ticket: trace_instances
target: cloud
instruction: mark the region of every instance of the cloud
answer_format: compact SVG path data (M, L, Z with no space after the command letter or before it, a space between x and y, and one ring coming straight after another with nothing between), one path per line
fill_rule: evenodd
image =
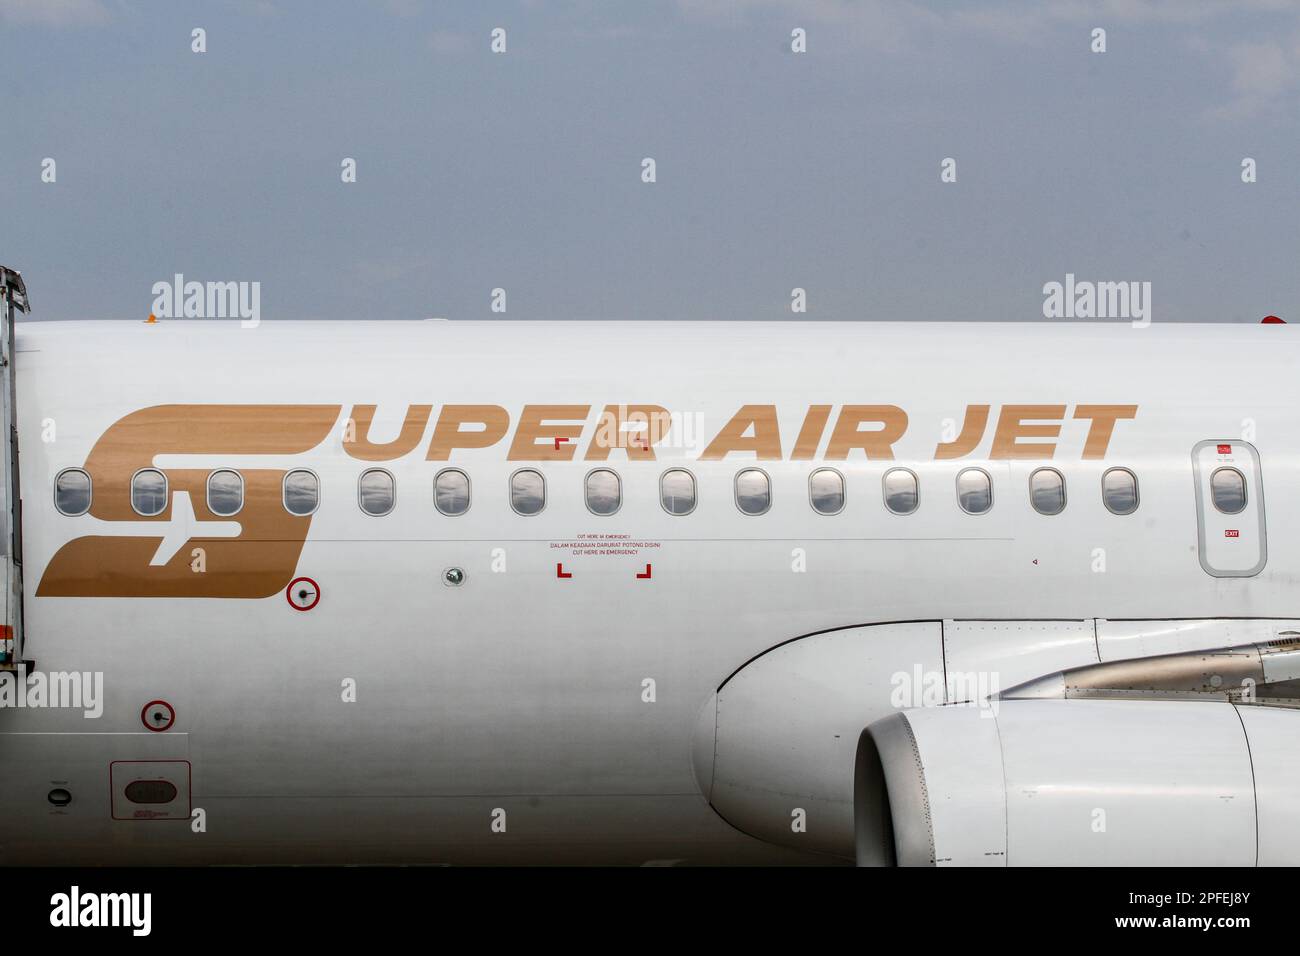
M107 22L111 16L101 0L0 0L0 21L9 24L23 24L56 27L69 27L92 26Z
M1233 89L1244 96L1271 96L1283 92L1296 82L1295 59L1295 45L1287 52L1275 39L1266 42L1234 44L1227 53L1234 69Z
M1271 39L1255 42L1240 42L1228 46L1226 55L1231 75L1232 101L1210 111L1209 116L1218 119L1237 119L1254 117L1292 103L1300 87L1300 32L1287 40Z

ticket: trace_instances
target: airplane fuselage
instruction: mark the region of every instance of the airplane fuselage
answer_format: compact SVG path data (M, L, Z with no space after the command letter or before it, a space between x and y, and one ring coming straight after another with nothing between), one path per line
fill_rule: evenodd
M701 792L699 754L709 701L729 677L771 648L820 632L888 622L1288 619L1299 616L1300 342L1289 327L847 323L384 322L239 324L183 321L20 323L16 351L23 533L25 656L36 671L103 674L102 717L74 708L0 707L0 862L833 862L835 857L756 839L724 822ZM155 816L123 801L119 776L186 776L177 804ZM1209 470L1219 461L1244 473L1249 498L1238 522L1207 509ZM89 514L59 514L52 487L63 469L85 469L94 485ZM143 468L168 477L165 510L148 516L132 506L131 480ZM217 469L240 473L244 500L232 516L211 510L206 481ZM285 509L284 476L296 470L318 476L319 506L307 516ZM1118 515L1103 500L1103 475L1119 467L1137 479L1136 510ZM1046 467L1064 479L1064 509L1044 515L1031 502L1031 475ZM435 477L450 467L468 478L469 508L446 515L435 500ZM392 510L366 514L357 483L372 468L391 475ZM959 500L958 475L972 468L988 476L992 507L969 514ZM916 476L915 510L891 513L881 486L894 468ZM694 478L694 505L671 514L661 482L674 469ZM842 476L843 503L814 508L809 475L823 469ZM608 470L617 476L617 509L588 499L589 475ZM541 511L510 491L520 470L545 480ZM883 717L894 705L881 694L863 705Z

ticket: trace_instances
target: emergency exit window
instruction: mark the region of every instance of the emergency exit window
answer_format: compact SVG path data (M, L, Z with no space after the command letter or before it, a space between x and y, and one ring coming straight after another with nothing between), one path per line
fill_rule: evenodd
M1245 509L1247 501L1246 484L1243 474L1234 467L1222 467L1215 470L1211 477L1211 496L1215 508L1223 514L1236 514Z

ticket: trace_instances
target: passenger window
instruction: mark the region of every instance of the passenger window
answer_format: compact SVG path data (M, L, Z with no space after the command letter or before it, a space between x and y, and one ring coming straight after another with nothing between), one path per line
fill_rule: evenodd
M521 469L512 475L510 481L510 494L512 507L519 515L530 516L541 512L545 506L545 480L540 472L530 469Z
M215 515L223 517L233 516L242 509L244 493L242 476L232 470L224 469L210 473L207 483L207 499L208 509Z
M829 515L837 514L844 509L846 496L844 478L837 470L828 468L824 468L813 471L809 478L809 494L812 507L818 514Z
M686 515L693 511L696 505L696 488L694 476L690 472L683 469L670 469L662 474L660 481L661 507L671 515Z
M1038 513L1049 516L1059 514L1065 507L1066 499L1064 478L1059 471L1051 468L1039 468L1030 475L1029 482L1031 504Z
M133 509L140 515L148 517L159 515L165 510L168 499L168 480L162 472L152 468L141 470L133 476L131 484L131 501Z
M607 469L597 469L587 474L585 484L585 494L587 507L593 513L599 515L610 515L618 511L621 505L621 482L619 477L614 471Z
M470 483L466 474L458 469L443 469L434 478L434 496L435 506L440 513L449 516L457 516L465 513L470 505Z
M908 469L894 468L885 473L882 482L884 502L888 510L895 514L902 515L909 514L916 510L919 502L918 480L916 475Z
M769 510L771 503L770 479L766 473L758 469L746 469L737 474L735 480L735 501L740 511L747 515L760 515Z
M57 510L62 514L68 516L78 516L87 513L90 507L92 498L92 484L89 474L80 468L68 468L58 473L55 479L55 501Z
M297 469L287 473L283 481L283 503L286 511L296 516L305 516L314 513L319 504L319 479L313 472L303 469Z
M389 514L395 506L395 478L385 470L375 468L363 472L358 481L358 500L361 511L372 516L383 516Z
M1237 514L1245 508L1247 500L1245 478L1236 468L1221 467L1211 475L1211 489L1213 504L1218 511L1227 514Z
M957 491L960 508L970 514L982 514L990 510L992 503L991 477L982 469L968 468L957 475Z
M1137 478L1132 472L1124 468L1112 468L1104 473L1102 479L1103 501L1107 509L1117 515L1128 515L1137 510L1139 500Z

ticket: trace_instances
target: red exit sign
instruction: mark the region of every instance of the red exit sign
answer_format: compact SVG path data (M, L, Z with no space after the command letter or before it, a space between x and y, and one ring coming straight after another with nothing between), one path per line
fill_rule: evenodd
M1232 446L1229 444L1217 444L1217 454L1232 454Z
M1229 529L1224 532L1226 538L1238 538L1240 533L1239 530Z

